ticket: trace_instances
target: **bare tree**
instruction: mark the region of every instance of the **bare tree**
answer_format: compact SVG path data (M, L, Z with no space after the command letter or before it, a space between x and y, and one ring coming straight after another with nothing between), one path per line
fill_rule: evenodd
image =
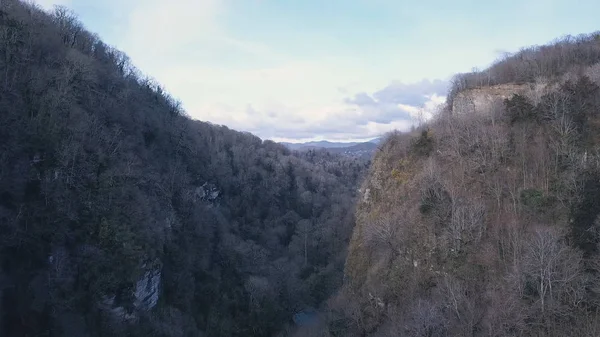
M456 253L460 252L466 245L479 243L485 230L485 205L480 201L461 199L452 199L452 213L448 231L453 243L453 248Z
M74 13L65 6L55 6L54 13L53 13L55 22L61 33L63 39L63 43L70 47L74 47L77 40L78 36L82 31L83 27L79 21Z
M450 312L456 328L457 335L464 336L471 336L472 332L479 322L484 313L478 310L476 303L476 296L469 294L467 287L464 282L462 282L451 275L445 274L441 281L441 295L445 306Z
M376 247L382 245L390 249L395 253L399 253L399 249L396 240L396 235L400 225L397 222L393 221L391 217L382 217L371 221L368 225L363 227L365 242L369 245Z
M583 275L581 254L565 244L560 234L550 228L536 230L533 234L528 245L525 250L523 260L523 271L526 281L535 289L536 303L539 307L542 317L552 314L564 315L563 310L565 306L573 308L583 299L584 294L582 290Z
M410 319L405 329L396 328L398 335L405 335L401 333L403 329L406 333L406 335L418 337L432 337L445 336L447 332L447 321L444 317L439 306L429 300L423 299L416 300L416 302L411 311Z

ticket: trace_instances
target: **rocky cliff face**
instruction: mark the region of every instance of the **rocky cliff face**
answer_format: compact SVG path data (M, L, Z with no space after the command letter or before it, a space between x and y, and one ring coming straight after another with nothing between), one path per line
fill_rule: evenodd
M142 268L145 272L137 281L132 291L133 299L134 297L132 310L127 310L124 306L116 304L116 297L114 294L110 295L106 295L99 305L99 307L111 313L114 318L119 321L130 321L136 319L139 313L149 311L157 305L160 294L160 290L162 271L161 273L160 262L156 261L153 266L143 265Z
M500 85L470 89L460 92L454 99L452 107L452 112L456 114L465 114L485 111L489 111L494 105L501 104L503 100L509 98L515 94L526 94L534 89L534 86L530 84L516 85L518 84L503 84L505 85Z
M161 270L157 268L157 269L148 270L140 280L136 284L135 290L134 294L136 299L134 305L140 310L147 311L153 308L157 304L159 297L159 289L161 281Z

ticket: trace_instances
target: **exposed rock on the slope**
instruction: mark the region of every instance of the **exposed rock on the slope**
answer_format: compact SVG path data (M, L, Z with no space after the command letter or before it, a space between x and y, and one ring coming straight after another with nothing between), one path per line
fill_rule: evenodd
M292 319L297 326L306 326L316 324L318 321L318 314L316 310L312 308L307 308L298 312L293 315Z
M115 294L110 296L105 296L103 300L99 303L99 307L105 310L111 314L114 319L121 321L127 321L135 319L135 315L127 312L123 306L114 307L116 298Z
M455 113L464 114L470 114L479 111L490 111L494 104L501 103L505 99L512 97L515 94L524 94L533 89L531 84L524 84L520 85L516 84L505 84L493 86L469 89L459 92L456 96L453 101L452 111Z
M363 202L368 202L369 200L371 190L368 188L367 187L364 191L363 198L362 197Z
M198 200L214 202L219 196L220 195L220 191L216 185L206 182L201 186L197 187L194 192L194 197Z
M161 272L159 268L151 270L148 270L140 280L136 284L134 293L135 295L135 299L134 306L139 310L147 311L153 308L157 304L159 297L159 289L161 281Z
M155 307L158 302L160 292L161 278L162 274L159 266L147 270L141 278L137 281L133 290L133 295L134 299L133 304L134 312L129 312L122 306L115 306L116 296L114 295L105 296L103 301L100 303L100 307L108 311L118 320L134 320L137 316L135 311L148 311ZM145 264L142 268L146 268Z

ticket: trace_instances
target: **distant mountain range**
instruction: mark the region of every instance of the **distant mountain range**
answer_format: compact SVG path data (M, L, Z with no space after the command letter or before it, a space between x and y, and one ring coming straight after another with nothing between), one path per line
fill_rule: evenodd
M325 149L333 153L337 153L355 157L358 156L369 156L374 152L377 147L377 144L381 141L381 137L365 142L341 142L319 141L315 141L300 143L280 142L291 150L304 151L319 149Z
M296 143L282 142L280 143L293 150L307 150L317 148L324 148L328 149L335 148L347 148L362 144L376 144L380 142L381 138L376 138L366 142L332 142L324 140L325 141L315 141L300 143Z

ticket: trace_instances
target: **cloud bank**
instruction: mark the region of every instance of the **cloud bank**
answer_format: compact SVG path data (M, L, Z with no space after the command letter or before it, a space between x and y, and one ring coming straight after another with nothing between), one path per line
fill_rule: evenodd
M363 60L353 59L351 53L343 54L330 48L336 41L326 40L320 46L316 35L307 34L306 38L312 42L310 53L299 52L297 48L301 41L276 44L229 28L237 19L235 12L243 12L239 2L232 0L130 0L120 3L115 0L92 4L83 0L37 0L45 9L55 5L67 5L79 14L83 23L109 43L126 52L140 71L155 78L176 98L181 100L186 111L193 118L227 126L242 131L249 131L263 138L279 140L310 140L314 139L351 140L370 138L395 129L406 130L416 123L418 118L442 101L447 83L440 80L422 80L414 83L395 81L365 66ZM262 2L257 2L255 7L260 9Z
M516 51L521 46L544 43L564 34L593 31L598 24L594 14L600 10L600 3L586 0L578 7L558 1L540 11L541 0L509 0L510 4L489 2L474 7L471 1L459 1L452 4L439 0L427 5L421 2L375 1L356 0L323 4L315 1L231 0L111 0L99 1L77 0L37 0L45 9L57 4L67 5L77 13L87 28L97 33L108 43L124 51L142 72L155 78L176 98L180 100L191 117L254 133L263 138L282 139L365 139L395 129L405 130L421 119L430 118L437 105L444 101L448 79L453 73L469 71L474 67L484 68L497 58L499 51Z

